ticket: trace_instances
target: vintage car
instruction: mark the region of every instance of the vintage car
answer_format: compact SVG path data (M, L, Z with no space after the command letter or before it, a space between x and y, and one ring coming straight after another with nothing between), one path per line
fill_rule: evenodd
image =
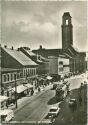
M70 108L71 106L75 106L77 104L77 100L75 99L71 99L70 98L69 103Z
M48 116L57 116L59 114L60 110L60 109L61 108L57 107L53 106L55 107L51 107L48 113Z

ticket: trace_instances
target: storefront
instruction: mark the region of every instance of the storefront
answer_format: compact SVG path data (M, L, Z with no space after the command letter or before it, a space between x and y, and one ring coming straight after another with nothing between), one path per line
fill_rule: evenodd
M0 96L0 99L1 109L4 109L8 107L7 103L8 97L6 96Z
M11 97L12 99L15 98L15 92L16 90L17 98L20 98L29 94L30 94L30 92L33 87L33 86L28 83L27 84L25 83L21 85L20 85L15 88L15 87L11 89L11 92L14 94L10 94L13 96Z

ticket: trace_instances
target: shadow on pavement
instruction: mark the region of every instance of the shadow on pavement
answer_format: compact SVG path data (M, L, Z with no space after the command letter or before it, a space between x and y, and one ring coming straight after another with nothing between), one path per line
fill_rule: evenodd
M48 101L48 105L52 105L57 103L63 100L60 100L62 99L56 100L56 97L55 96Z

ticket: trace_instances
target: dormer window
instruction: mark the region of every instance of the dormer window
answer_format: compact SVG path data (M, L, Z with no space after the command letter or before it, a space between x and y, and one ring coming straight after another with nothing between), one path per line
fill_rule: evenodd
M68 20L66 20L66 25L68 25Z

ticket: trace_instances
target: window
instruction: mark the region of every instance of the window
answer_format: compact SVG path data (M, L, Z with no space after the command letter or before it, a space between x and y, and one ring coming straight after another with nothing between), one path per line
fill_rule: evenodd
M26 71L24 69L24 77L26 75Z
M11 74L11 82L13 79L13 74Z
M17 79L19 79L19 73L17 73Z
M61 61L60 60L59 65L63 65L63 61Z
M33 69L31 67L30 72L31 76L33 73Z
M30 76L30 69L28 69L28 76Z
M4 75L4 82L6 82L6 75Z
M16 74L14 74L14 80L16 80Z
M23 73L21 72L20 74L20 78L22 78L23 77Z
M59 70L61 73L63 71L63 67L60 67Z
M31 73L31 67L30 69L30 75Z
M7 75L7 81L9 81L10 80L9 75L8 73Z
M66 25L68 25L68 20L66 20Z
M35 67L33 70L33 75L35 75Z
M36 75L36 68L34 68L34 75Z
M33 69L31 69L31 73L33 76Z
M27 68L26 70L26 76L27 74Z

